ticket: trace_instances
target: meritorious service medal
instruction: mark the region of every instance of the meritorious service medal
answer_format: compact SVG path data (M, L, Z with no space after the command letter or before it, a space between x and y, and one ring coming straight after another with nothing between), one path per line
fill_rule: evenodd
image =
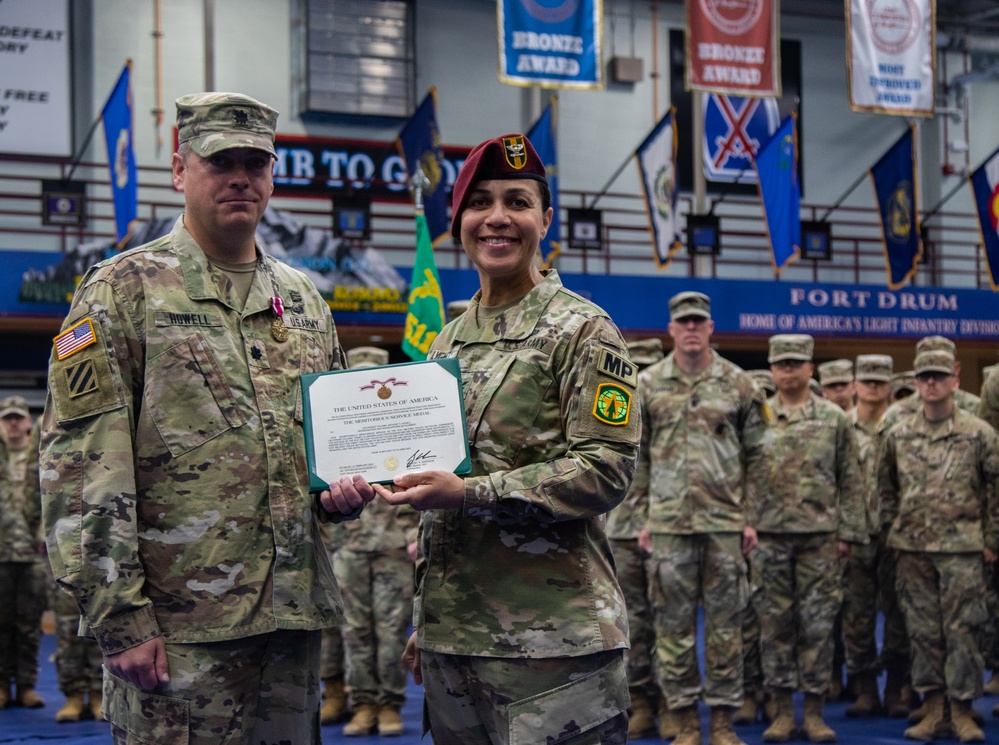
M289 332L282 319L283 313L283 302L280 297L276 296L271 298L271 306L275 316L271 324L271 332L272 336L277 342L282 343L286 341L289 337Z

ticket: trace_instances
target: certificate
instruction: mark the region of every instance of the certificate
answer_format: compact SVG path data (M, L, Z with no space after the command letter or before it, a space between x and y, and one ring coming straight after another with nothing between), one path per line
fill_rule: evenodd
M398 474L428 470L446 470L461 474L471 471L459 362L453 357L420 362L332 371L301 376L305 439L311 491L321 491L342 477L359 474L370 483L388 483Z

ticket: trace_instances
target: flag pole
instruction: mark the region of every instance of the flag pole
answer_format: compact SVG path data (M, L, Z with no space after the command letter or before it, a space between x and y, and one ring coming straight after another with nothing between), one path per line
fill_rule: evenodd
M429 179L425 174L421 166L418 166L410 181L410 188L413 192L414 198L414 207L417 212L423 212L423 192L426 187L430 185Z
M588 207L592 209L600 199L605 195L613 183L625 169L635 156L633 151L616 170L598 194L594 198ZM584 202L584 207L586 207Z
M95 120L89 129L82 145L77 154L72 161L69 173L63 179L64 182L70 180L82 158L87 148L91 142L96 130L103 118L103 112Z
M925 225L926 222L937 214L941 208L967 184L967 179L963 179L930 210L925 214L921 220L921 224Z
M824 222L832 212L839 208L845 200L868 176L869 169L859 176L841 196L832 207L828 208L827 210L819 220L820 222Z

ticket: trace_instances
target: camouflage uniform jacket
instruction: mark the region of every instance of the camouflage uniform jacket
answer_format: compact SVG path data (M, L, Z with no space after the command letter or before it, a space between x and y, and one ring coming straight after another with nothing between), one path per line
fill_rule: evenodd
M341 544L336 547L355 552L375 552L393 549L405 548L408 544L416 540L419 513L407 505L396 507L377 497L364 508L363 519L346 522L338 527Z
M778 394L768 400L774 437L773 454L774 471L770 489L761 501L756 527L759 531L781 533L836 533L839 540L865 544L868 540L864 500L864 484L858 460L856 440L846 414L837 406L812 394L803 406L789 409L783 405Z
M444 328L431 347L430 358L454 356L460 361L473 471L465 479L464 509L427 511L421 518L421 540L426 563L422 566L414 615L421 648L444 653L498 657L552 657L584 655L629 645L626 612L604 528L605 514L621 501L633 478L640 431L640 413L634 398L637 375L618 330L603 310L563 287L554 269L518 303L479 329L476 322L480 291L466 313Z
M892 522L887 544L891 547L908 551L933 552L980 552L984 547L999 552L999 502L995 496L999 474L999 437L990 425L956 407L955 412L943 430L935 434L931 432L923 413L919 412L898 423L887 433L879 459L877 483L885 518Z
M999 371L994 371L987 377L982 386L981 397L977 415L999 431Z
M23 450L12 450L7 446L9 461L6 478L0 482L0 562L40 562L39 544L41 536L41 508L38 481L38 451L39 441L38 426L29 435L29 444Z
M852 426L858 447L858 460L864 481L866 500L866 516L869 535L879 535L880 529L879 502L876 483L876 466L877 444L876 430L879 423L862 423L858 417L858 409L856 405L847 415Z
M712 351L712 361L707 369L692 379L677 366L673 353L641 372L638 383L643 425L639 462L633 486L636 495L637 513L644 515L651 533L681 534L739 532L753 523L759 499L767 491L771 471L769 436L765 398L748 374Z
M195 643L239 638L279 629L318 629L342 621L339 595L317 520L318 505L308 491L299 375L342 366L342 357L328 308L306 276L258 251L259 263L242 313L230 279L211 265L179 218L170 235L102 262L89 271L77 291L64 328L91 322L96 341L60 361L52 353L41 456L44 527L54 576L73 591L104 653L116 653L160 635L169 643ZM288 339L280 344L271 335L273 285L268 266L284 301Z

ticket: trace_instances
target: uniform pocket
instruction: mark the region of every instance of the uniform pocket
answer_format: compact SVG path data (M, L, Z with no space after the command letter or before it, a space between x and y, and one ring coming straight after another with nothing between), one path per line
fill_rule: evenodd
M178 457L201 445L233 427L241 426L246 421L219 366L206 342L199 333L169 348L149 361L146 378L144 404L164 443L174 457Z
M190 737L190 702L184 699L165 696L144 691L112 674L104 668L104 707L105 713L117 738L124 738L125 745L188 745Z

